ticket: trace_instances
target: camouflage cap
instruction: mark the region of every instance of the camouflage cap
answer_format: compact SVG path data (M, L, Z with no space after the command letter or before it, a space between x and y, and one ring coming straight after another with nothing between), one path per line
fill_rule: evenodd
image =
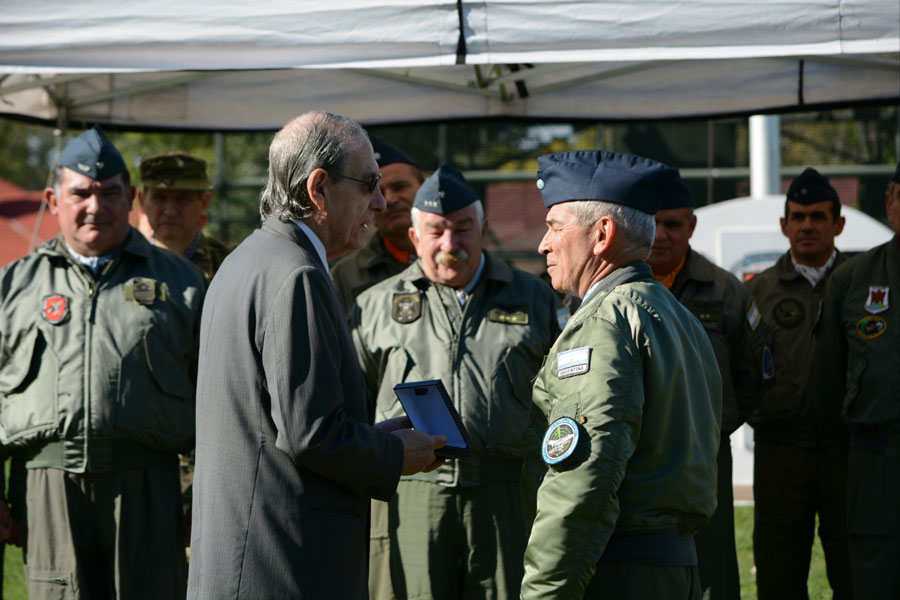
M143 188L154 189L208 190L213 187L206 174L206 162L186 152L175 150L171 150L142 158L140 168L141 180Z

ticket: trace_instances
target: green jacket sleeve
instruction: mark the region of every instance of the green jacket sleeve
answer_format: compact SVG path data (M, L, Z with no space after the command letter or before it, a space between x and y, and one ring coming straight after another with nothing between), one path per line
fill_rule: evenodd
M594 353L603 352L603 360L592 360L591 368L582 375L558 380L556 357L548 359L548 368L542 371L536 390L544 389L554 404L550 409L550 423L560 417L578 415L586 432L587 458L567 471L549 470L538 493L536 517L530 537L542 541L538 544L529 544L525 557L525 575L522 588L522 598L581 598L594 573L595 568L615 528L619 513L618 491L624 478L627 464L634 451L640 433L644 392L641 358L635 343L609 322L601 319L592 319L566 341L566 348L589 346ZM579 339L587 329L591 338Z

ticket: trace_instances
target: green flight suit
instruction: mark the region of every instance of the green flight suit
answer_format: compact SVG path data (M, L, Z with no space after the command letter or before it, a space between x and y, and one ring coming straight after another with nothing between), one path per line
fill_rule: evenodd
M767 353L765 331L759 312L750 295L734 275L718 267L696 252L689 249L682 269L676 277L670 290L702 323L711 341L723 380L723 410L720 446L717 459L718 467L717 509L710 521L699 530L695 536L703 597L714 600L724 598L740 599L740 582L735 541L731 450L729 437L756 407L764 380L764 357ZM770 371L765 375L770 381L774 374Z
M837 598L849 597L851 586L846 523L847 431L836 410L828 410L816 399L810 384L826 370L823 364L812 362L812 335L818 319L827 279L846 258L838 252L831 271L815 288L795 269L788 251L771 267L752 278L746 284L758 305L770 334L776 375L773 385L761 396L758 409L748 419L754 430L754 554L757 571L757 589L760 600L807 596L808 573L817 515L829 582Z
M659 283L653 280L649 265L639 260L616 270L601 281L569 321L549 353L534 385L533 400L551 426L541 448L546 460L557 455L559 440L568 440L569 459L549 469L538 490L537 513L526 552L521 598L697 598L700 594L693 535L712 516L716 507L716 455L719 447L722 404L722 382L713 348L702 324ZM554 438L566 417L579 434Z
M386 248L381 232L375 232L362 248L338 260L331 268L332 277L337 291L348 318L351 317L355 299L363 292L375 284L380 282L405 270L409 265L397 261Z
M483 274L462 308L454 290L428 281L419 263L359 295L352 321L354 339L370 393L376 400L376 421L405 414L392 389L396 383L432 379L442 379L471 439L472 455L466 458L450 460L436 471L402 478L395 497L388 504L389 518L386 531L373 531L373 541L390 536L392 594L405 598L508 598L516 596L521 578L526 532L520 496L524 436L531 412L531 382L559 330L560 301L551 288L536 277L497 261L487 254ZM378 598L378 589L369 589Z
M828 283L821 321L816 331L814 360L817 367L816 390L828 407L842 411L850 430L848 497L848 522L853 591L855 598L900 598L900 306L900 238L895 235L890 241L852 258L834 272Z
M206 286L202 273L178 255L153 247L133 229L123 245L95 276L68 254L61 236L0 271L0 443L25 461L28 542L26 556L30 598L165 597L183 597L186 584L177 453L188 450L194 442L194 401L201 307Z

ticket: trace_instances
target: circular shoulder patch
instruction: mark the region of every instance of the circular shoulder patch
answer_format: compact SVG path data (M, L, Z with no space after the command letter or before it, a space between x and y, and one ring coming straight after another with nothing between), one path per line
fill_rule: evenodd
M804 321L805 313L804 306L797 300L793 298L786 298L777 303L774 307L772 315L777 324L785 328L793 328L800 324Z
M887 322L881 317L869 315L864 317L858 321L856 328L860 337L868 340L876 338L883 334L887 328Z
M572 456L577 448L579 437L579 429L575 421L567 417L563 417L553 422L549 427L543 439L542 450L542 458L549 466L558 465Z

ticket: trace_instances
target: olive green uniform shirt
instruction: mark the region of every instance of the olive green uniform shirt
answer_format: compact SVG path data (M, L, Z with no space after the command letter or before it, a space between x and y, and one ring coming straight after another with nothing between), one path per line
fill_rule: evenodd
M753 277L746 284L758 305L769 331L777 376L771 386L761 396L758 408L748 420L754 428L756 439L769 442L794 444L805 447L843 443L847 441L847 433L836 412L823 409L823 405L816 401L810 386L810 377L817 378L828 370L824 365L811 362L813 345L813 332L819 317L827 279L846 259L839 251L831 271L814 287L794 269L789 250L771 267Z
M693 533L710 518L716 508L716 455L719 447L722 404L722 382L711 343L702 325L663 285L653 280L649 266L640 260L620 268L602 280L570 320L553 346L534 384L533 401L551 423L564 416L578 422L581 436L571 465L549 469L538 491L537 514L526 551L522 598L582 598L613 532L646 533L674 528L686 534Z
M375 284L380 282L405 270L409 265L397 261L386 248L381 233L376 231L362 248L338 260L331 269L332 277L346 314L351 317L355 299L363 292Z
M376 399L376 422L405 414L392 389L396 383L434 379L442 379L472 442L472 455L464 460L451 460L434 472L415 475L411 477L448 486L473 486L488 482L520 481L524 434L531 409L531 382L559 331L558 311L562 305L553 290L538 278L486 256L485 269L463 309L453 289L429 281L418 261L399 274L367 290L357 300L352 322L354 340L371 396Z
M828 284L820 325L816 332L815 344L816 388L826 406L842 412L852 431L882 429L900 433L900 305L900 243L896 234L890 241L852 258L834 272Z
M167 465L174 453L189 449L194 443L194 401L199 338L200 312L206 287L202 272L170 251L155 248L133 229L122 248L102 266L97 277L68 254L61 236L42 245L36 251L0 270L0 444L24 451L29 468L52 467L77 473L153 467L164 457Z
M710 338L723 380L723 401L722 434L727 436L737 429L757 406L764 381L764 357L766 353L766 330L759 311L750 295L734 275L712 263L694 250L689 250L684 267L676 277L670 292L699 319ZM770 379L774 376L770 368L765 378Z

